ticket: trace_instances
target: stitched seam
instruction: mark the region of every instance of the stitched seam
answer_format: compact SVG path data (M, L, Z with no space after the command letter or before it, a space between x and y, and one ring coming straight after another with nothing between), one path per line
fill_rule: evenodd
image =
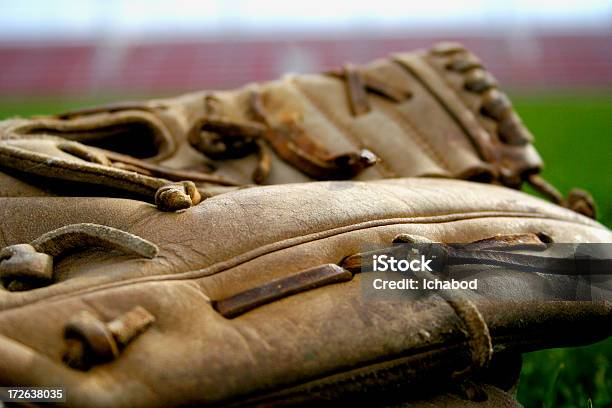
M433 159L434 162L438 161L441 166L446 170L452 173L450 166L444 158L444 156L439 154L437 151L411 122L408 118L393 111L392 113L396 118L395 122L401 127L409 126L413 131L416 137L413 138L428 156ZM394 60L391 61L400 67L403 72L414 78L425 91L431 94L431 92L428 87L423 85L423 81L415 75L412 71L407 69L404 65ZM431 95L435 101L439 101L434 95ZM442 109L446 112L444 105Z
M486 160L481 151L483 148L477 139L472 133L453 112L452 108L448 105L442 96L438 95L429 85L410 68L409 68L401 62L396 61L394 62L410 75L414 77L432 97L441 104L443 109L451 118L463 132L470 142L475 153L483 162L495 165L497 164L496 159L492 162ZM447 77L437 71L439 70L425 58L420 58L424 63L431 68L433 72L446 86L457 98L460 103L464 105L465 109L472 113L476 122L476 124L482 128L485 133L490 134L482 125L476 114L469 109L463 99L455 89Z
M449 164L444 158L444 156L439 154L418 129L414 125L411 120L404 116L393 110L386 111L385 109L379 109L383 114L394 122L408 134L412 136L412 140L421 148L422 152L430 158L435 163L439 165L445 170L453 174Z
M479 114L470 110L468 106L464 99L459 91L455 89L453 85L448 78L448 76L440 72L427 58L423 58L424 63L429 66L436 75L441 78L450 90L465 107L465 108L473 113L476 121L482 128L485 132L490 134L482 123L478 118ZM476 138L466 129L464 131L469 138L477 154L481 156L480 152L481 146L479 146L478 138ZM484 66L482 69L485 70ZM484 158L481 159L484 161Z
M300 92L319 113L322 116L338 130L354 145L361 149L366 148L360 138L354 135L352 131L345 126L334 116L323 108L319 102L300 84L296 81L292 80L291 82L294 86L294 88ZM383 169L388 174L384 177L397 177L397 174L393 170L388 167L384 161L381 161L375 166ZM380 173L383 173L379 170Z
M431 68L434 73L446 84L448 88L466 108L468 110L474 113L475 118L480 126L480 122L477 117L476 113L469 109L466 103L458 90L456 90L452 82L448 78L448 76L440 72L438 68L431 63L427 58L422 58L422 61ZM471 133L466 131L467 136L471 139L474 139L471 134ZM476 143L475 139L473 142ZM484 127L482 128L486 131Z
M433 216L434 218L452 215L464 215L464 217L451 220L429 221L419 222L417 218L431 218L433 217L417 217L410 219L404 219L398 218L378 220L321 231L304 236L290 238L265 245L208 266L204 268L164 275L156 275L113 282L102 283L97 286L78 289L76 291L56 294L2 310L0 312L16 309L45 301L59 301L76 297L95 292L150 282L177 281L191 281L221 273L225 271L266 255L319 240L325 239L355 231L385 226L422 223L423 224L449 223L474 219L499 218L520 218L543 219L574 223L569 221L542 214L522 213L517 212L499 213L492 212L486 216L481 212L476 212L471 216L466 218L466 213L454 213L441 216ZM266 250L266 247L277 245L284 242L289 242L285 246ZM261 251L246 257L245 254ZM239 260L241 256L247 258ZM313 235L319 236L312 238Z

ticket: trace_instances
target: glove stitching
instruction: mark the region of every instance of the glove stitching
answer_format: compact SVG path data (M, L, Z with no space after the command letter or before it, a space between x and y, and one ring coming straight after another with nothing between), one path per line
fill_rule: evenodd
M371 150L378 156L376 152L364 145L363 142L348 129L334 116L323 108L320 104L298 81L292 80L291 82L295 87L310 103L319 113L323 117L337 129L349 141L358 149L366 149ZM399 177L384 161L380 161L374 168L377 169L380 176L389 177Z
M432 88L432 84L419 75L414 69L409 62L399 58L395 60L398 65L416 79L425 89L440 105L448 114L459 127L472 145L480 159L498 166L498 161L494 154L497 153L493 150L489 139L490 135L481 125L477 120L472 111L466 108L464 103L458 96L453 88L444 83L444 91L450 92L448 96L456 98L456 102L463 108L459 113L440 94ZM426 66L437 79L441 76L432 68L428 62L419 59L415 61ZM480 133L484 133L487 140L483 140L483 137L479 137ZM462 112L468 115L461 116Z
M415 137L411 137L421 149L424 154L429 157L432 161L443 169L452 174L451 166L449 164L444 158L444 156L438 153L422 134L420 130L415 126L409 118L393 110L386 111L385 109L380 109L381 112L395 123L407 134Z
M78 297L87 294L105 290L152 282L175 281L191 281L215 275L271 253L284 250L315 241L329 238L351 232L373 228L395 225L427 223L435 224L476 219L505 217L510 218L521 218L540 219L574 223L569 221L542 214L524 213L494 213L485 215L481 212L475 212L468 218L466 213L452 213L441 216L419 217L423 218L437 218L455 215L461 215L465 217L453 220L436 220L427 222L411 220L399 223L397 218L371 221L367 221L358 225L351 225L330 230L323 231L303 236L295 237L267 244L236 255L229 259L223 260L203 268L166 275L155 275L130 279L122 281L101 283L97 286L77 289L72 292L57 293L3 309L0 313L6 310L17 309L42 302L53 301L60 301L65 299Z

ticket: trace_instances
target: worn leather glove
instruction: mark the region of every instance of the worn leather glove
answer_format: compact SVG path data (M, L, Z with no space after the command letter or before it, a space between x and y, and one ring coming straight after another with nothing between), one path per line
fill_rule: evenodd
M474 399L473 406L511 406L522 351L587 344L612 334L612 306L609 300L569 301L564 296L570 276L546 272L568 264L543 243L611 243L611 231L582 215L504 187L456 180L414 178L363 182L323 182L269 186L237 190L215 196L181 212L161 212L143 201L112 198L76 197L0 197L0 280L0 384L14 386L64 386L69 406L102 406L125 407L347 403L395 406L418 400L421 404L465 404ZM464 259L441 278L471 275L479 279L479 290L431 291L406 299L380 300L364 297L368 245L389 246L393 243L465 243L464 252L447 245L449 259ZM505 248L492 267L486 264L492 253ZM609 280L597 284L598 293L609 294Z
M427 176L454 178L490 182L516 188L526 181L557 203L595 218L594 204L588 194L574 189L566 199L538 175L543 163L531 143L532 137L491 75L476 57L459 45L445 43L426 51L402 53L358 67L347 65L343 70L316 75L293 75L278 81L249 85L237 90L200 92L169 99L122 103L51 116L11 120L0 123L0 168L6 170L0 176L0 196L61 195L108 195L144 199L170 211L189 207L210 196L243 186L334 179L370 180L384 178Z

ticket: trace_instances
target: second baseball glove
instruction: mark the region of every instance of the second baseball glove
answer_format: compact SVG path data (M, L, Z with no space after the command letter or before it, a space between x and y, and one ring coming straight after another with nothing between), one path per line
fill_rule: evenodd
M572 191L567 200L538 175L543 163L531 143L532 138L495 80L478 58L457 44L440 44L427 51L401 53L359 67L348 65L341 70L318 75L293 75L278 81L249 85L237 90L200 92L169 99L122 103L32 119L14 119L0 123L0 185L0 195L112 195L145 199L166 210L185 208L217 193L252 184L274 184L334 179L367 180L385 178L423 176L456 178L496 183L518 189L525 180L556 202L594 218L594 205L589 196L582 191ZM168 197L168 184L175 183L171 200L162 198L159 189Z

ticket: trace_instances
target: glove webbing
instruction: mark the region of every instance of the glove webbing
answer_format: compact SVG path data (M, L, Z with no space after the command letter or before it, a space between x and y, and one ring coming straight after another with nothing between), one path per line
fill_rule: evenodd
M282 158L313 178L323 180L352 178L368 167L377 163L378 159L372 152L366 149L334 156L304 132L301 126L294 120L288 119L280 124L273 124L263 105L260 92L251 92L249 99L249 112L255 121L249 122L241 122L220 117L213 112L209 112L192 126L188 134L191 145L197 150L211 158L220 160L241 158L256 152L259 158L258 163L252 177L256 184L263 184L269 172L271 160L264 146L268 145Z

